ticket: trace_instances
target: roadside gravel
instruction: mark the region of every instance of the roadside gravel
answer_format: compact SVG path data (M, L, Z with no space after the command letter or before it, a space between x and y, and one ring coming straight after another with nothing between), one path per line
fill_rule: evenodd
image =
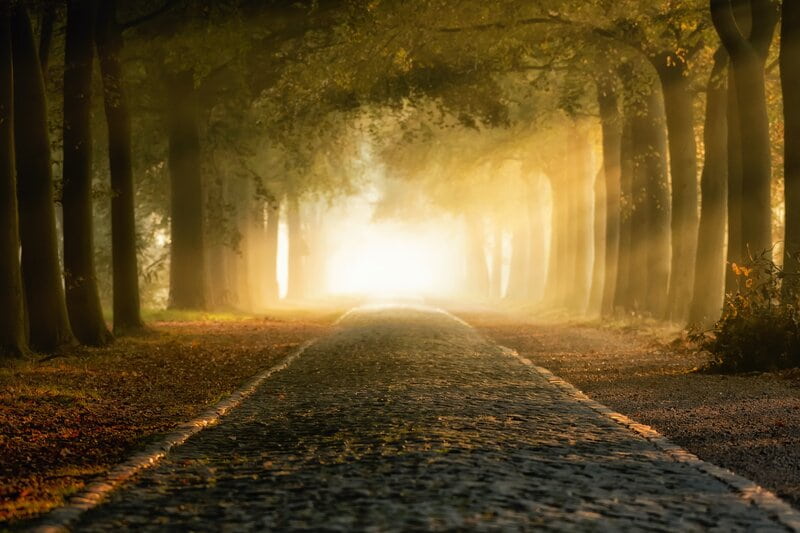
M669 336L662 330L617 329L590 324L559 324L538 322L522 317L490 312L463 312L458 315L500 344L516 349L520 354L568 381L596 400L642 423L652 426L671 440L707 461L729 469L768 488L794 505L800 508L800 375L796 372L764 373L738 376L708 375L691 372L706 361L703 357L667 342Z

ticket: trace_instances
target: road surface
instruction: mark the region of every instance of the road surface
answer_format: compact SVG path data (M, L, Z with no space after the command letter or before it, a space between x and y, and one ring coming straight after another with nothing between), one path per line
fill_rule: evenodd
M429 308L385 308L355 310L346 316L331 335L318 341L287 367L264 382L256 392L214 426L200 432L110 496L107 502L84 514L74 530L87 532L132 529L137 531L190 530L226 531L267 530L384 531L411 530L706 530L785 530L765 512L750 504L723 483L686 463L676 461L649 441L580 402L452 316Z

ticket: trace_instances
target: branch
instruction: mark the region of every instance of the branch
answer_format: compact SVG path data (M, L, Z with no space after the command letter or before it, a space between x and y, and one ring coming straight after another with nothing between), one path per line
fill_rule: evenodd
M543 24L570 24L570 22L554 15L549 17L534 17L511 22L501 21L461 27L448 27L428 28L436 32L443 33L457 33L467 31L479 31L493 29L508 29L520 26L525 26Z
M43 75L46 79L48 70L53 34L53 30L55 18L55 6L53 2L47 2L43 5L39 51L40 62Z
M121 31L125 31L150 21L150 20L154 19L167 12L177 5L177 0L165 0L164 4L159 8L149 13L143 15L120 25Z
M761 58L765 60L769 53L769 49L771 45L779 18L777 6L773 0L751 0L752 18L752 30L750 38L751 45Z
M748 43L742 33L735 16L731 2L731 0L710 0L710 8L712 21L723 45L731 56L735 56L742 53L746 50Z

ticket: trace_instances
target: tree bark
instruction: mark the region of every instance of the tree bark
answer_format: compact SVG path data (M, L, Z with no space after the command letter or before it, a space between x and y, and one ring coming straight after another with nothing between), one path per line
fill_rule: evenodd
M727 243L726 292L734 292L737 288L737 277L730 266L734 264L741 264L745 262L745 256L742 233L743 227L742 194L743 173L742 160L742 143L738 99L733 71L729 68L727 99L727 197L728 204Z
M695 268L694 288L689 317L690 323L708 326L714 323L721 312L724 288L726 211L727 211L727 89L725 81L725 73L728 61L727 54L723 48L716 52L713 69L708 84L704 133L705 155L705 162L701 179L701 211L698 235L698 250Z
M13 71L10 14L8 5L1 5L0 10L0 361L25 355L28 351L24 301L19 253L20 249L14 144L14 122Z
M74 333L81 343L92 346L99 346L108 343L111 339L102 311L95 273L93 236L91 103L94 23L96 4L90 0L71 0L67 6L67 22L65 52L64 95L64 110L63 215L65 281L67 306Z
M603 290L600 311L601 316L613 315L620 251L621 168L622 119L620 114L617 93L612 83L605 81L597 84L597 94L603 141L603 172L605 183L605 232Z
M657 318L665 318L667 309L667 295L670 270L670 200L667 167L667 144L663 101L659 87L654 86L647 97L645 114L637 118L634 136L638 148L637 161L639 165L637 173L643 173L641 180L643 197L641 206L644 212L641 216L646 228L646 235L639 245L644 248L642 252L646 258L644 265L647 280L644 293L639 294L644 309Z
M646 159L651 149L646 138L646 119L637 112L632 123L633 155L633 170L631 192L631 251L629 267L629 310L643 314L647 308L646 300L648 292L648 248L650 236L648 225L647 201L648 189Z
M686 321L692 293L698 233L697 152L694 128L693 91L686 61L673 52L656 56L652 61L659 76L664 99L670 165L672 206L671 221L671 239L672 247L667 317L675 322Z
M288 268L288 282L287 299L298 300L305 297L304 276L304 261L307 254L306 245L302 229L302 224L299 201L294 197L289 197L287 205L287 222L289 239Z
M52 176L50 143L47 118L47 107L41 67L27 10L18 4L12 15L12 40L14 71L14 116L26 118L14 122L15 147L20 240L22 247L21 260L31 347L36 351L53 352L65 345L75 343L68 318L59 262Z
M771 223L771 156L765 84L765 63L778 19L776 4L771 0L749 0L752 24L749 37L745 36L739 26L731 0L710 0L713 23L730 58L736 90L740 126L743 180L742 185L742 251L746 257L758 255L772 248Z
M123 44L121 32L116 19L116 0L103 0L99 6L96 34L96 40L103 84L105 109L108 133L111 191L111 222L114 332L119 333L141 329L143 325L140 309L135 211L135 199L131 141L131 121L120 58Z
M790 291L795 293L800 283L797 278L800 274L800 2L796 0L784 0L781 33L781 51L780 60L784 110L785 144L785 233L784 270L787 274L784 283L787 295Z
M633 309L633 300L632 296L633 288L631 281L633 254L634 182L635 166L633 148L633 111L627 103L626 105L620 142L620 220L619 247L616 278L613 303L614 311L618 309L628 311Z
M280 219L280 204L269 202L268 207L266 233L266 253L264 269L264 274L266 281L266 293L267 301L271 303L277 302L280 297L279 286L277 272L278 244L278 239Z
M184 71L170 77L167 82L168 90L169 167L170 171L171 201L170 309L202 309L206 308L205 283L205 256L203 227L204 217L199 134L197 120L197 103L193 71Z
M266 295L266 286L267 280L264 275L264 271L266 255L266 230L264 205L262 200L256 198L255 193L251 199L251 206L249 220L249 229L247 236L249 254L247 267L248 275L248 282L251 292L251 306L254 312L263 309L267 300Z
M39 45L39 56L43 77L46 81L48 74L49 63L55 19L55 2L46 0L42 5L41 26Z
M591 289L587 313L592 316L600 316L604 289L604 280L605 256L607 252L606 243L607 218L606 213L607 204L606 197L606 187L603 170L600 170L596 176L594 190L594 221L593 225L594 235L593 244L594 252L592 274Z
M592 249L594 244L593 217L593 185L594 175L591 166L591 150L587 131L580 125L576 124L570 136L570 160L565 162L569 169L571 208L569 219L572 230L571 235L570 259L573 263L573 276L569 281L569 304L573 312L583 316L586 312L590 296L592 272Z

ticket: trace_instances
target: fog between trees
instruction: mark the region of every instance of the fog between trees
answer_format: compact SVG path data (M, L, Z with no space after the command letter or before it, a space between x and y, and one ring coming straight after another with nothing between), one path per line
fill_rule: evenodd
M731 266L763 254L784 265L786 288L794 285L800 241L799 3L793 0L577 1L318 0L314 1L70 0L0 3L0 286L0 344L4 358L33 351L51 352L75 342L97 346L112 341L107 319L119 335L142 328L141 306L260 311L284 298L299 301L355 292L442 296L480 301L504 299L572 315L609 317L641 315L681 323L711 323L720 315L724 290L734 291L740 281Z

